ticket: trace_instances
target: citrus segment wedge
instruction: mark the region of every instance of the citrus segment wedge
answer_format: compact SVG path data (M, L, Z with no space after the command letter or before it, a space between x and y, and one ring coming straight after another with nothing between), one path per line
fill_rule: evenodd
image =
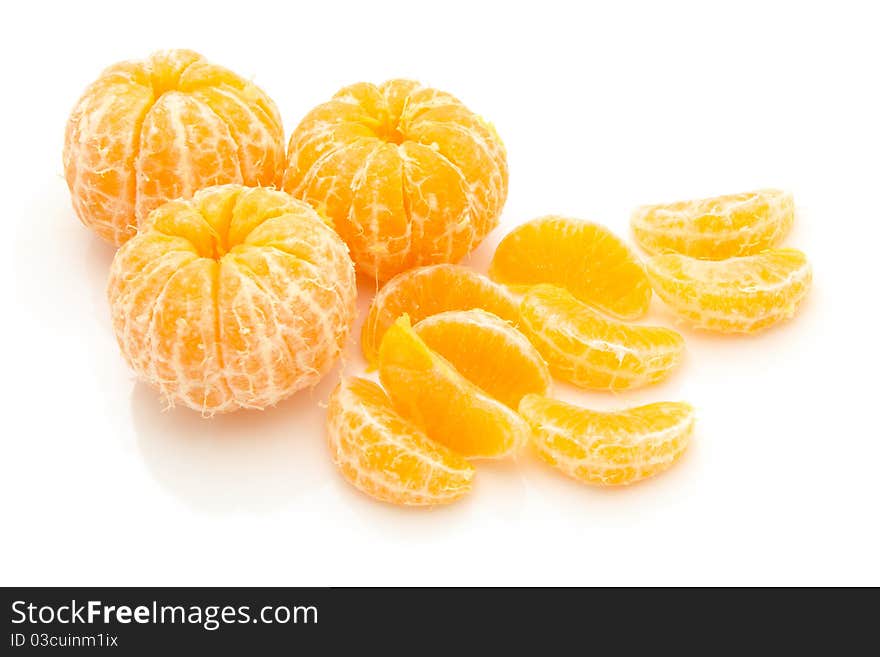
M471 490L474 473L474 467L461 456L427 437L424 432L395 411L387 395L377 384L363 378L351 378L341 382L330 396L327 417L327 433L332 459L346 480L367 495L389 503L422 506L448 503L457 500Z
M520 308L522 328L548 363L554 375L563 380L584 388L611 390L623 390L641 387L661 380L680 363L684 352L684 340L676 331L662 327L630 325L603 317L562 288L546 285L532 287L523 297Z
M546 363L536 349L522 333L500 318L482 310L462 311L450 311L430 316L414 326L415 331L429 347L448 361L467 379L495 398L501 401L515 410L521 398L528 393L547 394L551 379Z
M778 245L791 229L795 214L793 196L789 193L774 188L752 192L726 195L710 198L642 206L633 213L631 221L634 236L638 244L649 253L675 252L697 258L717 260L732 257L751 255Z
M379 364L380 379L397 410L425 431L429 437L468 457L498 458L514 454L528 441L529 428L518 414L465 378L446 360L430 349L411 327L408 317L403 316L386 331L380 347Z
M378 356L378 348L384 333L400 315L407 313L414 323L434 314L451 310L483 309L514 323L518 320L517 301L510 291L480 274L459 265L441 264L421 267L399 274L386 283L374 297L361 331L361 346L368 363L375 366Z
M599 412L537 395L527 395L521 402L519 411L533 429L533 443L540 457L566 474L585 483L602 486L614 486L631 484L655 475L667 469L678 460L688 445L694 426L694 410L689 404L682 402L661 402L614 412Z
M812 277L811 267L804 254L798 249L769 249L759 254L717 261L700 260L677 254L668 254L652 257L647 264L647 271L656 292L677 316L700 328L722 332L752 333L769 327L794 315L810 289Z
M620 319L637 319L646 312L651 298L651 289L642 265L637 256L624 242L605 227L588 221L555 216L546 216L523 224L511 231L499 244L491 262L489 274L496 282L518 287L546 283L565 288L580 300Z

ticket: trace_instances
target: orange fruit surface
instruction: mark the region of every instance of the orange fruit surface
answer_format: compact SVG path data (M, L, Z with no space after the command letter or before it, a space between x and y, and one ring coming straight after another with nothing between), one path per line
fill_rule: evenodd
M756 255L731 258L718 261L700 260L677 254L666 254L653 257L647 263L647 271L656 292L677 316L700 328L722 332L752 333L769 327L794 315L811 287L812 269L805 255L799 250L788 248L784 249L770 249Z
M675 331L661 327L632 325L605 318L562 288L540 284L528 290L523 297L520 309L522 328L549 364L554 375L563 380L581 387L616 391L641 387L661 380L682 361L685 345L682 337Z
M546 283L565 288L580 300L620 319L637 319L646 312L651 298L651 288L638 256L620 239L605 227L592 222L556 216L546 216L520 225L503 238L496 250L489 269L489 276L498 282L517 287Z
M80 220L107 241L118 246L132 237L149 212L168 200L190 197L202 187L233 182L258 187L278 184L284 164L284 135L280 116L272 100L254 84L188 50L168 50L156 52L145 60L121 62L106 69L85 91L71 113L66 130L63 155L64 170L75 210Z
M467 379L453 367L451 363L429 348L410 326L408 317L403 316L386 331L380 347L379 372L381 382L398 411L425 431L429 437L468 457L498 458L516 453L528 440L529 428L518 414Z
M459 373L486 392L515 410L523 396L530 393L547 394L551 381L549 370L542 357L525 335L500 318L487 312L476 310L449 311L433 315L417 323L413 328L427 346L452 364Z
M170 406L179 402L206 415L244 408L264 408L321 379L339 356L354 319L356 290L353 266L344 243L311 207L280 191L229 184L201 190L190 200L177 200L162 205L148 216L137 235L118 249L111 267L108 291L113 326L122 354L139 377L158 389Z
M344 379L330 396L327 417L327 433L332 459L346 480L363 492L377 499L396 504L422 506L449 503L471 491L474 467L461 456L427 437L423 431L394 410L387 395L377 384L362 378Z
M399 274L387 282L378 292L372 302L366 319L362 327L361 344L365 358L372 365L377 364L379 344L385 332L401 314L407 313L414 323L434 314L451 310L483 309L514 323L518 321L518 301L506 288L471 270L457 265L441 264L416 268Z
M331 100L312 109L295 130L288 144L288 163L283 179L284 189L308 202L333 220L334 226L349 246L359 272L381 281L419 265L458 261L475 247L497 223L507 195L508 171L504 146L493 127L450 94L407 80L391 80L379 85L359 83L341 89Z
M697 258L714 260L756 254L765 249L777 246L790 230L794 222L795 212L793 196L789 193L773 189L758 190L760 191L664 204L642 206L632 214L631 223L635 239L642 248L651 253L675 252Z
M689 404L681 402L661 402L614 412L598 412L538 395L527 395L520 403L519 411L533 429L533 443L540 457L566 474L585 483L603 486L625 485L643 480L667 469L678 460L688 445L694 426L694 410Z

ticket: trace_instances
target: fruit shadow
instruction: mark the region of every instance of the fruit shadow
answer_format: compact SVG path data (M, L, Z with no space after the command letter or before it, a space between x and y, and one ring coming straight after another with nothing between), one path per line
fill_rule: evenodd
M140 382L135 384L131 399L132 416L139 449L147 468L161 487L188 506L201 511L217 514L264 513L283 508L304 494L313 493L334 475L324 440L324 402L339 379L335 370L313 389L302 391L266 411L249 410L207 418L183 406L164 410L155 390Z

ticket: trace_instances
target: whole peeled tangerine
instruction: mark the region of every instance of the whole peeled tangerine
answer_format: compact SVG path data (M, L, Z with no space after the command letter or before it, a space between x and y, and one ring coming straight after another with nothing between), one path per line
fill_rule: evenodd
M507 195L508 175L505 147L493 127L451 95L409 80L391 80L380 85L359 83L342 89L329 101L313 109L297 127L288 144L288 161L282 188L311 204L332 220L337 231L348 244L359 272L381 281L416 266L457 261L473 250L497 223Z
M211 185L238 183L251 186L277 186L284 166L284 135L280 116L274 102L256 85L188 50L170 50L153 53L147 60L122 62L108 68L86 90L68 119L62 160L74 207L81 221L104 239L118 246L130 239L149 212L168 200L191 197L198 190Z
M312 208L281 191L227 184L202 190L190 200L171 201L151 212L136 235L117 251L111 267L108 291L113 327L123 356L138 376L158 389L169 405L181 403L206 415L244 408L264 408L317 381L330 370L340 354L354 321L356 290L354 268L345 244Z

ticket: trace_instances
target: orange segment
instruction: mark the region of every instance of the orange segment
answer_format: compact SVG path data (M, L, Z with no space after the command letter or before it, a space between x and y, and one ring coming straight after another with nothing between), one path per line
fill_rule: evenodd
M136 232L137 222L135 210L137 176L134 163L138 153L142 123L154 100L148 73L136 64L118 64L106 70L85 92L73 110L67 124L63 155L64 171L74 209L81 222L92 229L103 239L113 244L121 244Z
M205 104L196 98L176 91L168 91L157 100L144 119L135 166L137 177L135 214L141 220L162 203L179 198L191 198L194 193L204 187L231 182L240 183L244 181L237 154L238 148L226 123Z
M188 198L201 188L214 184L237 183L253 186L278 185L284 162L284 135L280 117L272 101L257 86L187 50L158 51L145 60L119 63L105 70L95 82L88 87L70 115L66 130L63 156L65 175L78 218L103 238L118 246L131 238L150 212L166 201L181 197Z
M795 214L792 194L780 190L766 189L753 192L727 195L710 198L642 206L633 213L631 220L634 237L640 246L651 253L675 252L698 258L716 260L738 256L751 255L778 245L791 229Z
M656 256L647 262L647 271L656 292L676 315L700 328L723 332L752 333L769 327L793 316L810 289L812 278L811 267L803 253L795 249L771 249L756 255L716 261L700 260L677 254Z
M353 253L358 253L358 269L373 274L381 268L389 268L395 272L408 268L407 253L410 247L412 226L407 213L407 200L404 196L403 166L397 145L377 140L375 147L363 161L363 167L356 172L351 182L352 195L350 204L346 212L347 221L341 221L337 214L330 214L341 235L347 240Z
M267 189L230 185L203 189L190 200L170 201L150 214L140 232L119 249L112 263L108 290L113 326L123 355L138 376L158 389L169 405L180 402L207 415L244 408L264 408L319 380L337 360L353 323L356 290L353 266L344 243L310 207L284 193Z
M585 388L616 390L632 389L659 381L681 362L684 350L684 340L677 332L663 327L629 325L604 318L563 289L554 286L540 285L532 288L524 295L520 308L523 329L549 364L554 375L566 381Z
M377 384L362 378L344 379L330 396L327 417L327 433L332 459L346 480L361 491L377 499L395 504L423 506L448 503L457 500L471 490L474 473L474 467L461 456L427 437L425 433L394 410L388 397Z
M450 311L430 316L415 325L414 330L427 346L448 361L467 379L495 398L516 410L522 396L531 393L547 394L550 384L550 375L546 364L535 348L524 335L500 318L481 310Z
M533 429L533 443L540 457L566 474L585 483L603 486L627 485L646 479L667 469L678 460L688 445L694 426L694 411L690 404L682 402L660 402L611 413L595 411L538 395L527 395L518 409Z
M554 216L547 216L523 224L511 231L500 243L491 262L489 276L498 282L513 286L527 286L546 283L563 287L580 300L620 319L635 319L646 313L651 297L651 289L639 259L625 243L604 227L591 222Z
M468 110L454 97L444 92L423 88L412 91L400 121L401 130L412 140L429 147L444 159L454 164L465 181L472 181L469 187L473 212L467 218L482 235L494 226L494 222L490 224L487 219L498 214L505 200L507 187L507 166L504 148L498 135L479 117ZM466 152L469 157L460 157Z
M508 174L505 149L495 130L453 96L409 80L391 80L379 85L359 83L341 89L331 100L313 109L296 128L289 142L287 167L283 179L283 188L327 214L350 247L359 272L382 281L415 266L458 261L478 244L497 223L507 195Z
M284 149L277 146L275 142L276 131L281 124L273 103L259 88L247 83L243 84L240 78L228 72L224 75L219 67L213 67L218 77L215 83L207 86L197 83L191 93L192 97L204 104L226 124L237 149L236 156L242 171L251 176L261 185L274 186L280 182L280 174L284 166ZM187 79L182 80L182 87L187 88L188 78L197 73L207 76L207 72L194 67L189 70Z
M473 202L467 179L454 163L430 146L415 142L405 142L398 148L403 163L402 176L403 192L411 225L410 250L419 253L447 253L449 262L458 262L472 249L493 226L478 227L469 216L463 216L460 209ZM437 202L442 198L447 200L442 205Z
M520 416L461 375L449 362L430 349L411 327L408 318L404 315L387 330L380 346L379 365L380 379L397 410L425 431L429 437L468 457L497 458L514 454L528 439L528 427Z
M375 366L378 356L378 348L384 333L400 315L407 313L413 321L417 322L431 315L450 310L483 309L514 323L518 320L517 300L508 290L485 277L464 267L455 265L434 265L413 269L396 276L383 286L373 299L368 315L362 327L361 346L368 363Z
M352 222L340 222L333 219L351 207L356 189L361 190L364 180L362 169L369 155L376 152L381 144L373 137L359 137L347 143L328 151L306 172L302 181L298 198L307 198L312 206L329 218L337 231L351 248L366 249L368 245L368 237L358 233L356 225Z

